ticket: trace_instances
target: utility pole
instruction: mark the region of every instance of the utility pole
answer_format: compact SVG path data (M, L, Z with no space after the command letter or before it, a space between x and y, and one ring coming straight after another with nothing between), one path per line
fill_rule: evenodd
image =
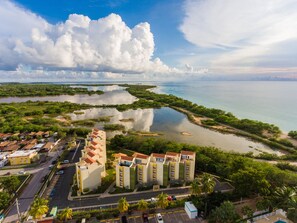
M18 217L19 222L21 222L21 216L19 208L19 204L18 199L17 197L15 203L16 201L16 205Z

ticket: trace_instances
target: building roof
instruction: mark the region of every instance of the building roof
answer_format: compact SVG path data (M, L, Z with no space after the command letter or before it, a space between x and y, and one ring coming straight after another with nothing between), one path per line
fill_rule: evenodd
M15 145L10 145L2 149L2 151L15 151L19 149L21 147L19 145L13 144Z
M184 155L195 155L195 152L189 151L181 151L181 154Z
M91 144L95 146L99 143L94 142L96 141L91 141Z
M91 157L95 156L96 155L93 151L89 151L87 154Z
M28 144L26 145L21 149L25 150L29 150L34 149L32 148L36 145L34 144Z
M53 142L47 142L44 146L43 148L46 149L51 149L54 144Z
M22 151L21 149L20 151L16 151L11 154L7 156L8 158L19 157L25 157L35 153L36 153L37 155L36 150Z
M165 158L165 154L154 153L150 154L154 157L159 158Z
M41 136L45 133L43 131L39 131L35 134L38 136Z
M8 145L10 142L9 141L5 141L0 143L0 147L4 147Z
M97 161L95 161L95 160L89 157L85 158L84 160L86 163L91 164Z
M125 155L126 156L121 156L121 160L129 161L133 161L134 157L132 157Z
M166 155L171 156L179 156L181 154L174 152L166 152Z
M137 154L133 157L140 159L147 159L150 157L147 155L141 154Z

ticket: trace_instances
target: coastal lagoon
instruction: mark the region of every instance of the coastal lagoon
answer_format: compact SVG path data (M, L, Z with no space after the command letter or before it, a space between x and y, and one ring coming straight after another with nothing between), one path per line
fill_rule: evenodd
M129 130L144 132L155 132L160 133L159 137L180 142L193 144L203 146L211 146L219 148L226 151L234 151L242 153L251 152L257 153L262 152L275 153L279 155L282 153L272 150L267 146L260 143L254 142L248 139L231 134L224 134L201 127L190 122L185 115L170 108L165 107L160 109L143 109L131 110L120 112L112 108L93 108L79 111L80 113L73 113L69 114L72 120L97 119L95 118L110 116L110 124L121 124L125 126L127 132ZM117 134L121 134L121 132L117 131L115 132L107 132L108 137L112 137ZM104 123L97 123L95 127L103 129ZM187 135L181 133L186 131Z

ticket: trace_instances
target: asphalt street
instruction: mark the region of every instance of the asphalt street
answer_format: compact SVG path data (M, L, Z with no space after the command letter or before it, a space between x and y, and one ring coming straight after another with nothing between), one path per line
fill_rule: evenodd
M25 170L28 173L33 174L33 176L29 183L23 191L19 197L19 207L21 215L25 213L30 206L34 199L35 194L36 194L42 185L41 181L44 176L48 174L50 170L49 169L48 167L54 159L55 160L59 155L59 153L55 152L53 152L48 155L51 157L47 162L36 168L23 169L7 170L3 170L3 174L5 172L4 171L12 173L16 173L21 170ZM4 220L4 223L13 222L18 221L17 210L15 203L8 213Z

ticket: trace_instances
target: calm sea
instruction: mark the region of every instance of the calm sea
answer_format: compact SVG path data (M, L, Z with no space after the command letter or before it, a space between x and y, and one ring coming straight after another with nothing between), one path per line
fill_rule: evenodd
M291 130L297 130L297 82L273 81L194 81L196 82L163 83L159 83L156 92L171 94L181 97L201 105L211 108L219 108L231 112L238 117L243 118L247 118L257 120L274 124L280 127L283 131L287 132Z

